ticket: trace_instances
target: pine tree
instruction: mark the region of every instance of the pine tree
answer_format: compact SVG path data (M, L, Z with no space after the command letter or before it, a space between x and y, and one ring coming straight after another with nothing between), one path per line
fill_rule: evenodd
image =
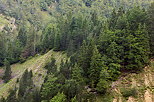
M56 60L53 58L51 58L51 60L45 67L48 71L48 73L56 73L57 71Z
M28 72L28 70L26 69L20 80L19 85L19 87L18 96L22 98L25 94L27 90L33 86L33 82L32 78L33 74L32 76L32 71Z
M82 76L81 73L82 72L80 67L76 64L75 64L73 69L72 70L72 79L76 80L77 83L82 84L83 84L83 80L84 81Z
M69 79L71 77L70 64L67 59L66 62L61 64L63 66L60 66L60 73L61 73L66 77L64 78Z
M100 73L100 78L98 83L97 84L96 90L100 93L105 93L106 91L109 87L109 80L107 80L111 77L110 76L107 70L108 69L104 64L103 67Z
M55 37L54 47L54 51L59 51L60 49L60 34L57 34Z
M83 69L83 73L84 77L88 78L89 76L89 71L91 59L92 53L94 46L94 42L92 39L88 45L85 40L84 42L83 40L83 43L79 51L78 63L81 68Z
M102 66L101 54L99 52L96 45L95 46L93 50L93 54L91 58L90 68L89 72L89 74L90 72L89 77L91 81L91 86L94 87L95 87L98 82L100 73Z
M115 27L118 17L115 9L113 9L110 20L109 21L109 29L113 30Z
M154 29L153 31L154 27L154 2L152 3L151 4L151 5L148 10L148 22L147 23L149 36L150 40L149 39L150 43L149 41L150 44L150 48L151 54L152 57L154 54Z
M43 83L40 94L41 94L41 99L44 100L49 100L53 97L60 91L62 84L57 82L61 82L58 80L61 79L63 79L59 77L59 79L58 78L54 76L49 74L48 76L47 74L47 80Z
M18 33L17 40L18 38L21 43L23 47L24 46L25 46L27 41L27 37L26 33L27 35L26 27L24 26L22 26L19 31Z
M7 83L11 78L11 73L12 73L9 61L6 59L4 61L5 68L5 72L3 78L4 82Z
M18 102L16 96L16 91L18 90L14 89L11 89L9 92L9 94L7 98L6 97L6 102Z
M19 85L19 90L18 94L19 96L23 96L26 89L26 87L25 83L28 84L26 83L27 81L26 82L28 75L28 70L26 69L20 80Z

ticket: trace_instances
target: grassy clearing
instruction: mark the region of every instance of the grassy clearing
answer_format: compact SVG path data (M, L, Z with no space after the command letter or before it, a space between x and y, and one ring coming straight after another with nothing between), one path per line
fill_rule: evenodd
M0 26L3 26L9 23L9 22L6 18L5 20L5 16L1 15L0 16Z
M24 69L32 70L33 72L33 77L34 75L33 80L35 85L39 87L41 86L42 82L43 82L46 75L46 70L44 68L45 64L52 58L50 57L54 57L56 59L56 63L59 67L62 59L66 60L65 59L67 58L66 54L61 53L63 52L58 52L50 51L49 52L43 55L38 55L32 58L21 64L19 63L11 65L12 70L12 74L13 78L7 83L5 84L1 84L0 87L0 97L3 96L4 96L4 97L8 95L9 88L10 89L11 89L15 87L16 82L17 78L20 78L23 73L26 70Z

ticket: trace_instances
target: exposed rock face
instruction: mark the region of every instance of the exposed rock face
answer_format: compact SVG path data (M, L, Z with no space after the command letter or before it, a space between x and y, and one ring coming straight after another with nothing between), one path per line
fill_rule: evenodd
M151 60L151 66L148 66L144 68L144 71L137 74L128 74L127 76L119 78L120 79L112 83L112 90L115 94L114 97L113 102L126 102L124 101L129 102L154 102L154 89L153 91L154 85L154 60ZM122 89L123 88L135 88L137 91L137 97L135 97L131 96L127 98L127 99L123 97L120 89Z

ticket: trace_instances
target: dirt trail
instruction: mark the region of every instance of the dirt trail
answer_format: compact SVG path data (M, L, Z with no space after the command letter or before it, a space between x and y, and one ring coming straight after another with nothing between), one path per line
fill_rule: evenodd
M153 102L152 97L152 93L149 89L147 90L146 91L144 95L145 102Z
M144 76L144 83L146 87L150 87L153 83L153 79L152 75L149 70L147 66L145 69L146 74ZM144 98L145 102L153 102L153 95L151 91L152 90L147 89L144 95Z
M131 85L132 88L136 87L137 83L135 79L133 77L132 79L132 87Z
M135 102L135 99L133 97L129 97L127 101L128 102Z
M115 97L115 99L113 99L113 102L117 102L118 101Z
M144 80L145 86L150 86L150 84L149 79L147 74L145 74L144 77L145 79Z

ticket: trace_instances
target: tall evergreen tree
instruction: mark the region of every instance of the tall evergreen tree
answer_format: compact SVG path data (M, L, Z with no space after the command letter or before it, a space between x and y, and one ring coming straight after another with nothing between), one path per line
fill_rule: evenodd
M150 41L150 46L151 56L153 56L154 54L154 29L153 31L154 27L154 2L152 3L151 4L151 5L148 10L148 23L147 21L148 30Z
M101 69L102 69L102 64L101 55L98 50L96 44L93 50L93 53L91 59L90 67L89 74L90 72L89 77L91 81L91 86L94 87L95 87L98 82Z
M5 68L5 72L3 78L4 82L6 83L11 79L11 75L12 71L11 70L10 63L6 58L4 61Z
M76 80L77 83L82 84L83 84L83 81L85 80L83 80L81 68L80 69L79 65L75 64L73 69L72 70L72 79Z
M89 76L89 71L90 65L92 54L92 53L94 46L94 42L92 39L89 43L89 44L85 41L83 41L83 43L79 51L78 63L80 67L81 65L82 70L83 68L83 73L84 77L88 78Z
M60 34L57 34L55 37L54 47L54 51L59 51L60 49Z
M25 96L26 93L27 95L28 90L29 90L33 87L33 83L32 76L33 78L32 71L27 72L29 71L26 69L21 78L19 84L19 88L18 95L22 100Z

